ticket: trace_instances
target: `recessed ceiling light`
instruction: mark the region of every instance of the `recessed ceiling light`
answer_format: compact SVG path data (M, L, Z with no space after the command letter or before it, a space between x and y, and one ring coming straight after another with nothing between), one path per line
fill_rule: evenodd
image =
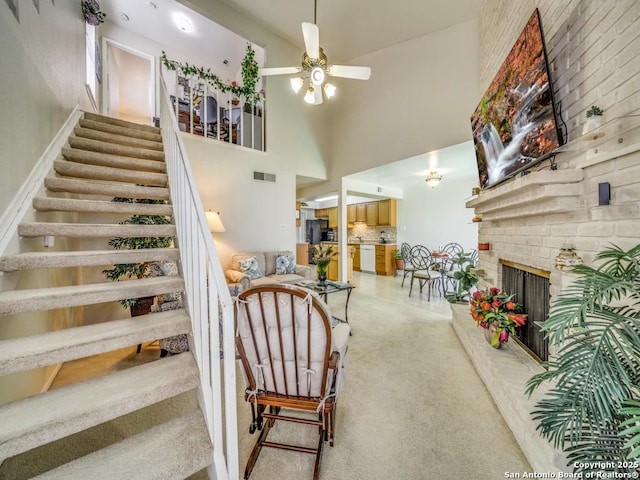
M130 18L126 13L122 12L120 12L120 18L125 22L130 20Z
M173 20L178 29L186 33L192 33L195 29L194 25L191 19L183 13L179 12L173 15Z

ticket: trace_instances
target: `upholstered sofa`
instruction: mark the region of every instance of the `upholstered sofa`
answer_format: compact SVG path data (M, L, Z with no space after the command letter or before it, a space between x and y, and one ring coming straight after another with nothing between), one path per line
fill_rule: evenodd
M232 255L229 268L226 272L226 278L229 283L240 283L244 290L254 286L283 283L290 284L310 279L311 267L295 264L295 255L290 251L265 251L263 252L255 252L237 253Z

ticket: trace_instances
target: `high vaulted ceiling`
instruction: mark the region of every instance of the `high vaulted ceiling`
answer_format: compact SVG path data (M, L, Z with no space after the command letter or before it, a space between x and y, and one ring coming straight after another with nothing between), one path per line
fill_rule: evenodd
M483 0L398 0L394 1L370 0L317 0L317 15L316 22L320 31L320 43L326 54L335 60L345 61L478 17ZM303 51L301 22L314 22L314 0L220 0L246 14L298 47Z

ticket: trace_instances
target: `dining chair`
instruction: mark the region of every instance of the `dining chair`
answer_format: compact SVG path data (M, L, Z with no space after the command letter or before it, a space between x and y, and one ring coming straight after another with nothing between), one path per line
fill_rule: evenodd
M237 333L236 344L246 386L245 399L251 406L252 422L248 432L261 431L247 462L244 478L248 479L263 447L270 447L315 455L314 480L318 479L323 446L326 441L334 446L335 419L337 404L346 373L349 327L347 323L339 323L332 327L332 317L328 307L315 292L292 285L281 284L254 287L240 293L235 304L235 313ZM316 447L296 445L266 439L276 420L314 426L319 434Z
M403 288L405 279L407 275L411 276L415 270L415 268L412 262L411 247L407 242L403 242L401 246L401 254L404 264L402 284L401 282L401 288Z
M443 277L442 279L443 289L445 293L448 291L448 285L451 285L455 287L455 281L454 277L455 269L462 267L464 252L463 246L455 242L451 242L444 245L439 253L447 255L444 257L439 259L440 267L440 271Z
M409 295L411 297L414 279L417 279L420 289L420 293L422 293L424 285L428 283L428 301L430 301L431 292L433 285L441 284L444 293L443 277L441 272L433 269L435 264L430 251L427 247L420 245L416 245L411 249L412 263L416 269L412 274Z

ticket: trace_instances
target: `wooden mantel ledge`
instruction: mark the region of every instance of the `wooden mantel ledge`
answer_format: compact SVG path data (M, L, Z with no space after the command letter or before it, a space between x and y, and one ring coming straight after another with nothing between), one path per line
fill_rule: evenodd
M571 184L581 182L584 176L583 169L568 169L566 170L547 170L532 172L527 175L512 180L491 190L483 191L475 198L466 202L466 207L478 209L482 210L482 207L508 196L513 196L514 194L521 193L541 185L562 184Z

